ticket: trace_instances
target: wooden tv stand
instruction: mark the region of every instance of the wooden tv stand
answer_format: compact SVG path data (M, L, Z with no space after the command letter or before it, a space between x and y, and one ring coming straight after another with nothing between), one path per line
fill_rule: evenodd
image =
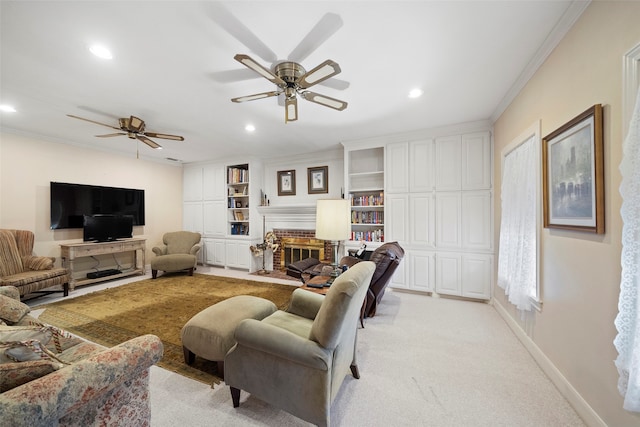
M61 244L61 256L62 266L69 269L71 278L69 284L69 289L72 290L77 286L89 284L118 278L138 274L145 274L145 259L146 239L138 238L133 238L115 241L105 242L87 242L68 244ZM93 279L74 277L74 262L78 258L107 254L129 252L134 251L134 268L117 274Z

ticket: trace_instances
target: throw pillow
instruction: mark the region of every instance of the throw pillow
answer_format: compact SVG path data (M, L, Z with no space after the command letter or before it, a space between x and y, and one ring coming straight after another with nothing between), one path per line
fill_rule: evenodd
M30 312L29 306L17 300L7 297L3 295L0 295L0 319L1 319L10 324L18 322L28 313Z
M0 364L8 363L14 361L36 360L42 358L41 354L33 351L30 345L22 345L21 343L37 342L44 346L49 342L52 336L52 331L47 326L0 326Z
M37 360L28 362L14 363L9 363L0 365L0 394L4 392L53 372L61 366L58 363L47 360Z
M37 271L44 270L49 270L53 268L53 260L49 257L38 256L34 256L28 255L30 256L23 256L22 260L24 268L31 270Z

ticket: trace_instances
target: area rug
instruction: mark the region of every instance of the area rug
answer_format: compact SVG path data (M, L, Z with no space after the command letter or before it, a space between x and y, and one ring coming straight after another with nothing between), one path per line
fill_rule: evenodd
M295 286L199 274L189 276L182 274L168 274L154 279L143 280L37 307L46 310L38 317L41 321L58 327L103 346L111 347L138 336L146 334L156 334L164 343L164 356L157 365L195 380L217 385L221 380L216 374L216 364L197 357L192 367L184 363L180 332L185 323L198 312L220 301L238 295L252 295L273 301L279 309L286 308Z

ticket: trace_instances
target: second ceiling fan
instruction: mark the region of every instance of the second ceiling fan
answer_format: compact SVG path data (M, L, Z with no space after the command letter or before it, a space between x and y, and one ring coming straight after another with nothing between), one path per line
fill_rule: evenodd
M263 66L247 55L243 54L236 54L234 59L273 83L277 86L277 90L239 97L231 99L236 103L276 96L284 94L285 100L285 122L298 120L297 94L304 99L321 105L341 111L347 107L347 102L306 90L307 89L336 75L341 72L340 66L332 60L327 60L308 72L298 63L290 61L281 62L275 65L272 71Z

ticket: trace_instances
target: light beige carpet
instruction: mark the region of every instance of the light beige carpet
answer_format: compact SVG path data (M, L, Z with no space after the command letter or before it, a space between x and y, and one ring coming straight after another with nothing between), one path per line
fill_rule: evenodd
M220 301L236 295L251 295L271 300L280 308L287 308L294 286L199 274L192 276L181 274L168 274L157 278L140 281L37 307L46 310L38 317L41 321L62 328L98 344L111 347L145 333L159 336L164 345L164 355L158 365L169 370L206 383L220 383L214 363L198 358L192 367L184 363L180 332L185 323L198 312Z

